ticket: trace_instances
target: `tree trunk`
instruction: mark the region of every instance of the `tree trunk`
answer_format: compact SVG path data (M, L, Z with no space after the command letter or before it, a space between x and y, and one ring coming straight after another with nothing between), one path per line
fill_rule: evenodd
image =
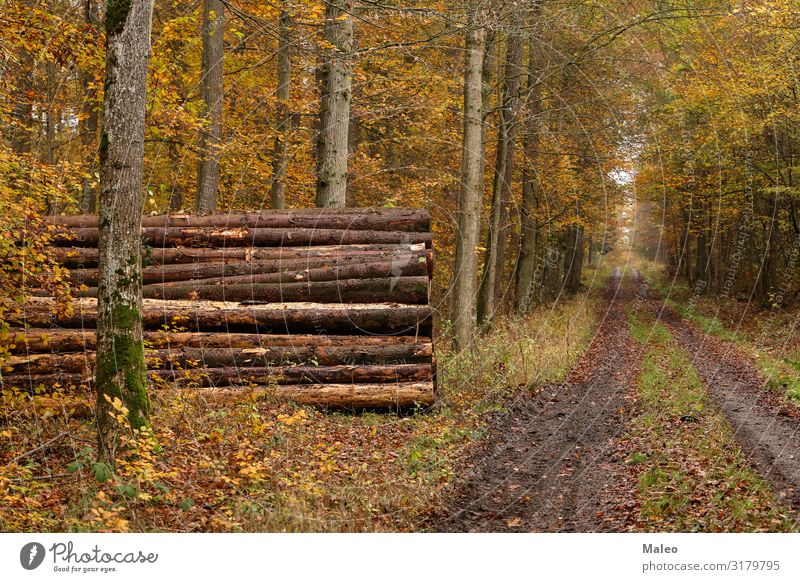
M13 95L13 117L15 122L11 128L9 137L12 150L19 154L30 153L32 148L32 134L33 111L30 95L33 89L33 78L34 58L26 48L21 48L19 54L20 69L17 73Z
M285 0L279 18L278 78L276 95L278 103L273 165L273 177L271 187L271 203L273 209L284 209L286 205L286 179L288 155L288 134L291 118L289 103L291 87L291 75L292 67L290 31L291 23L291 16L286 8L289 3Z
M536 272L538 236L538 223L539 187L536 172L536 163L541 107L540 98L539 69L534 40L530 40L528 50L529 63L527 79L528 109L524 139L524 150L523 185L520 219L520 253L517 265L515 297L517 313L527 313L530 309L534 294L534 276Z
M471 345L475 330L475 304L476 296L477 248L479 244L483 190L482 159L484 154L482 138L483 127L482 71L485 46L485 29L473 23L467 30L464 81L464 124L462 146L461 181L457 219L456 254L452 287L453 295L451 318L454 328L454 336L457 348L462 349Z
M141 267L141 220L143 208L143 164L146 87L149 57L153 0L108 1L106 16L107 55L100 154L101 189L100 195L99 288L96 314L98 367L96 373L98 439L100 458L113 463L123 428L116 419L119 413L110 401L118 398L128 411L127 417L133 429L146 425L149 412L142 324Z
M519 94L522 53L522 37L518 34L509 34L502 101L500 130L499 130L494 179L492 206L489 227L489 235L485 257L483 278L477 316L483 322L490 322L496 314L503 289L502 285L505 262L505 251L508 232L508 207L511 195L511 183L513 172L515 141L518 125Z
M81 81L83 96L82 112L83 118L81 129L81 140L85 150L92 153L91 158L87 165L87 173L91 176L96 172L96 143L99 124L99 111L97 105L97 90L93 86L96 77L92 72L84 71L81 75ZM97 209L97 190L91 178L83 178L82 190L81 211L85 213L95 213ZM99 27L101 20L101 3L97 0L85 0L85 18L86 24L99 34Z
M324 61L321 68L321 96L318 147L316 202L317 207L344 207L346 203L348 157L348 135L350 114L353 37L352 0L331 0L326 3L325 40L336 48L324 49Z
M213 212L216 208L219 182L219 165L222 129L223 97L223 72L224 6L222 0L203 0L202 63L202 76L200 84L200 91L204 104L204 127L200 130L200 134L196 209L201 213Z

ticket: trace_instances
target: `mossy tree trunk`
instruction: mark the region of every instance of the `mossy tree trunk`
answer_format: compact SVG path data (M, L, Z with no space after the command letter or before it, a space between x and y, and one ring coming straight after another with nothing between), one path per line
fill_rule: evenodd
M147 73L149 57L153 0L108 0L106 16L107 55L100 152L100 169L97 340L97 364L96 374L98 441L100 458L113 463L125 423L118 422L119 412L110 403L118 398L127 409L131 429L146 425L149 412L142 328L141 251L141 225L143 206L143 155Z

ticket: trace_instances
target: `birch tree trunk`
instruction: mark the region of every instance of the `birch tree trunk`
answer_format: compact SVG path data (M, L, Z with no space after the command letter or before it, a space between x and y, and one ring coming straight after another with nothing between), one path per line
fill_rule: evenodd
M153 0L108 0L106 22L107 56L100 151L99 282L97 316L97 363L96 374L98 441L100 458L113 463L121 434L126 428L115 418L120 414L111 403L118 398L127 410L131 429L145 425L149 414L142 326L141 255L140 235L144 196L142 183L147 70L150 54L150 42Z
M460 349L470 346L474 337L476 319L475 314L477 259L476 249L479 243L483 189L483 76L482 72L485 46L485 28L470 26L466 35L466 43L464 87L464 123L462 149L461 183L457 216L456 255L452 288L453 293L451 317L456 345Z
M286 176L288 153L288 131L291 119L289 104L291 85L291 76L292 68L290 31L291 17L287 9L287 2L285 2L279 17L278 81L276 95L278 102L278 109L276 123L276 131L273 166L273 179L271 187L271 204L273 209L285 209Z
M216 210L219 179L219 164L222 129L223 95L223 55L224 21L223 1L217 0L203 0L202 65L202 74L200 89L205 109L204 118L205 126L200 132L196 206L199 213L209 213Z
M353 34L352 0L331 0L326 3L325 40L334 47L325 49L321 71L321 98L318 146L316 202L317 207L344 207L346 203L348 152L348 135L351 99Z
M511 182L513 174L515 140L518 126L519 94L522 54L522 37L518 34L511 34L508 39L501 112L501 117L494 177L492 206L485 262L478 309L478 317L481 322L490 322L496 314L502 290L506 242L508 231L508 206L511 194Z

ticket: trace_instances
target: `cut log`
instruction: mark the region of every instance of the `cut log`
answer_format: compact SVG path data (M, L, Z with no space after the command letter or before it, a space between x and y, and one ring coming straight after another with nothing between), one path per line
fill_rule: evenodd
M359 334L431 336L432 310L428 305L366 304L346 304L294 303L244 306L232 302L162 301L145 299L144 304L143 320L146 330L181 327L186 330L270 333ZM48 298L31 298L20 315L7 315L8 323L19 326L25 324L36 327L49 327L53 325L71 328L94 328L96 321L96 300L91 298L76 299L71 315L53 316L53 301Z
M162 369L148 370L148 377L153 381L165 382L174 387L190 385L199 386L218 386L323 383L366 383L375 384L417 381L429 381L432 377L430 364L404 364L400 365L353 365L319 366L251 367L235 367L180 369ZM54 386L78 386L92 384L91 371L80 372L52 371L48 374L16 374L3 377L3 388L15 388L28 391L34 391L44 386L45 390Z
M415 383L393 383L369 385L365 384L309 385L291 385L279 386L273 389L253 389L257 393L262 393L280 400L289 400L296 403L321 407L351 410L372 409L403 409L418 406L430 406L434 404L435 398L434 386L432 382L419 382Z
M301 404L321 407L353 410L368 409L383 409L390 408L401 409L417 406L431 406L435 400L434 383L429 381L407 383L355 384L313 384L254 386L249 385L233 390L229 388L195 388L191 393L206 399L227 399L250 395L254 395L281 400L288 400ZM57 376L53 378L46 378L38 385L52 385L53 381L64 380ZM86 385L89 379L84 382L79 379L71 383L77 386ZM63 382L62 385L71 385Z
M196 368L201 365L209 368L228 367L263 367L297 365L311 365L315 366L381 364L431 363L432 344L403 344L391 346L285 346L242 348L191 348L147 349L146 354L148 368L152 369L173 367ZM9 357L2 365L3 373L9 376L50 374L54 372L84 373L95 368L95 352L88 351L79 353L35 354Z
M401 251L397 254L355 255L336 258L284 259L188 264L174 264L143 268L142 279L144 285L157 283L197 281L212 279L202 284L217 283L238 276L276 274L272 277L265 277L259 282L268 283L274 282L321 281L341 279L401 276L419 276L428 274L427 251ZM97 285L97 268L85 269L75 269L70 272L71 282L92 286Z
M204 348L295 347L315 346L320 348L329 347L348 347L354 350L364 347L385 347L392 349L416 344L423 346L431 344L431 338L407 336L364 336L352 335L342 336L297 334L293 335L274 335L235 333L146 331L144 337L148 347L155 349L166 348L176 349L185 347ZM29 328L31 329L12 331L4 344L14 355L41 353L62 353L94 351L96 347L96 334L94 330Z
M149 245L157 247L230 247L322 245L379 244L411 244L424 243L429 246L432 239L431 234L414 232L334 229L322 230L309 228L273 229L262 228L172 227L143 227L142 232L143 240ZM99 235L99 228L75 228L66 233L54 233L52 242L58 246L92 247L98 245Z
M211 248L161 248L145 247L143 251L143 264L150 265L243 261L308 260L316 258L336 258L360 255L368 255L401 254L407 251L425 251L425 243L409 244L396 244L331 245L315 246L292 246L257 248L236 247L219 249ZM97 265L98 249L89 247L49 247L46 252L64 266L75 268L93 267Z
M190 284L179 286L150 285L143 288L143 296L147 298L166 300L192 300L270 303L306 301L312 302L362 303L370 301L391 302L410 304L424 304L428 302L429 282L426 276L370 279L352 279L332 281L263 284L259 283L223 285L196 285Z
M393 208L394 209L348 209L347 213L339 209L312 209L277 211L217 213L208 215L178 214L151 216L144 216L141 223L145 227L207 227L230 228L236 227L257 228L302 228L325 229L422 232L430 231L431 221L429 212L425 210ZM48 216L49 222L55 225L73 227L98 227L98 215Z

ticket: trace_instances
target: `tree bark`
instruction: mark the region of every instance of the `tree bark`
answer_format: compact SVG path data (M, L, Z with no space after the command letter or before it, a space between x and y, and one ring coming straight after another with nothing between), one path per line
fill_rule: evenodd
M196 208L199 213L213 212L217 206L219 179L219 165L222 131L223 97L224 3L220 0L203 0L202 63L202 76L200 84L200 91L204 104L204 126L200 131Z
M106 14L106 39L107 47L105 88L100 146L100 233L98 253L99 273L99 289L96 311L98 367L96 373L98 438L100 458L113 463L123 427L116 421L117 412L109 400L118 398L127 409L131 428L139 428L147 423L149 408L142 328L141 261L141 219L143 208L143 163L146 87L149 57L153 0L108 0Z
M292 66L290 30L291 26L291 16L287 9L288 2L285 0L279 17L278 82L276 94L278 105L276 124L276 133L274 149L273 170L273 176L270 195L273 209L284 209L286 205L286 181L288 154L288 134L291 118L289 103L291 88L291 78Z
M352 0L329 0L326 4L325 27L325 39L333 48L324 49L324 61L321 67L321 96L317 167L316 205L320 207L346 207L348 159L348 136L351 98L353 34L352 7Z
M464 113L462 147L461 178L457 217L456 254L452 287L453 293L451 316L456 347L463 350L472 344L475 331L476 317L475 312L477 261L477 248L479 243L483 189L483 118L482 73L485 45L485 29L474 22L469 25L466 35L464 85Z
M478 310L479 320L484 323L491 322L496 314L503 289L503 275L505 263L505 251L509 228L508 219L508 207L511 196L511 182L513 174L515 142L518 125L519 94L522 56L522 37L517 33L511 33L508 39L500 124L494 177L492 207L490 216L489 231Z

